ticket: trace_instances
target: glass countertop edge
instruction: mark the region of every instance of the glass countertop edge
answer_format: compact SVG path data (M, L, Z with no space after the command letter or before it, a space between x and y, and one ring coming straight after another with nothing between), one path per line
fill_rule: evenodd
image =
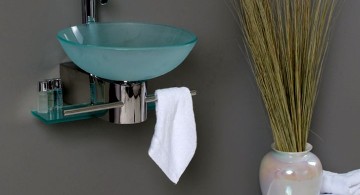
M50 113L40 113L36 111L38 110L31 110L32 115L44 123L49 125L50 124L56 124L60 123L76 121L80 120L84 120L93 118L97 118L102 116L106 114L107 110L80 114L74 115L73 116L61 117L50 119L49 118ZM155 103L153 102L149 103L147 103L147 109L150 110L155 110ZM68 109L73 108L77 108L85 105L74 105L72 106L67 106L64 108Z
M33 115L34 116L41 121L46 124L54 124L68 122L76 121L81 120L89 119L99 117L101 116L101 114L97 114L99 115L93 113L81 114L74 116L63 117L59 118L51 119L48 118L43 116L43 114L39 113L35 110L32 110L31 112Z
M51 112L45 113L40 113L36 111L38 110L32 110L31 112L33 116L34 116L38 119L46 124L54 124L59 123L70 122L79 120L83 120L87 119L100 117L106 114L107 110L93 112L80 114L75 115L71 116L62 116L62 110L58 111L55 110ZM77 105L74 105L64 106L64 109L69 109L82 107L88 105L86 104L81 104Z

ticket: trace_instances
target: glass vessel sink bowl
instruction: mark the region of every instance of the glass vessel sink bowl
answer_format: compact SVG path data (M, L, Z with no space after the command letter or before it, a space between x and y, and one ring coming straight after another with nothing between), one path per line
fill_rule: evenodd
M91 23L71 27L58 32L57 38L68 56L74 63L87 72L104 79L119 81L139 81L151 79L162 75L172 70L182 63L197 42L196 35L186 30L165 25L137 23Z

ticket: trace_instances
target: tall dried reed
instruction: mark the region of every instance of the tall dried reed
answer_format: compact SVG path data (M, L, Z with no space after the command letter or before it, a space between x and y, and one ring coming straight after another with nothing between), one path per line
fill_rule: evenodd
M241 22L243 33L256 80L259 88L270 120L275 146L278 150L288 152L297 152L304 151L308 137L322 69L325 54L328 48L329 34L337 5L339 0L233 0L235 8Z

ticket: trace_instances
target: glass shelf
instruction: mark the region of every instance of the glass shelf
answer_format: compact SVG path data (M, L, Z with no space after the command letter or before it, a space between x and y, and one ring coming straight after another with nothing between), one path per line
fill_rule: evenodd
M148 112L150 110L155 110L155 102L150 102L148 103L147 104L147 108Z
M53 124L81 120L93 118L98 117L100 117L106 114L107 110L93 112L80 114L75 115L71 116L63 116L63 109L70 109L78 108L86 106L89 106L89 104L82 104L78 105L74 105L64 106L62 110L56 109L52 111L47 113L40 113L35 110L32 110L31 113L37 118L46 124Z
M46 124L52 124L68 122L93 118L101 117L107 113L107 110L93 112L80 114L69 116L63 116L63 109L71 109L89 106L89 104L81 104L79 105L72 105L64 106L62 110L54 109L53 111L46 113L40 113L35 110L31 111L32 115L34 116ZM155 103L147 103L147 109L150 110L155 110Z

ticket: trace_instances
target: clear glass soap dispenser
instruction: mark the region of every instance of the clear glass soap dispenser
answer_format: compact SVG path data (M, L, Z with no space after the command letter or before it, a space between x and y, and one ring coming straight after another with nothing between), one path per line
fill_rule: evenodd
M54 80L50 79L48 81L47 79L48 87L48 91L47 89L48 95L48 108L49 112L52 112L54 108Z
M40 81L39 84L38 101L38 110L37 108L38 113L48 113L48 82L46 81Z
M62 86L62 82L60 78L56 78L58 79L54 79L54 101L55 107L57 110L61 110L63 106L63 95Z

